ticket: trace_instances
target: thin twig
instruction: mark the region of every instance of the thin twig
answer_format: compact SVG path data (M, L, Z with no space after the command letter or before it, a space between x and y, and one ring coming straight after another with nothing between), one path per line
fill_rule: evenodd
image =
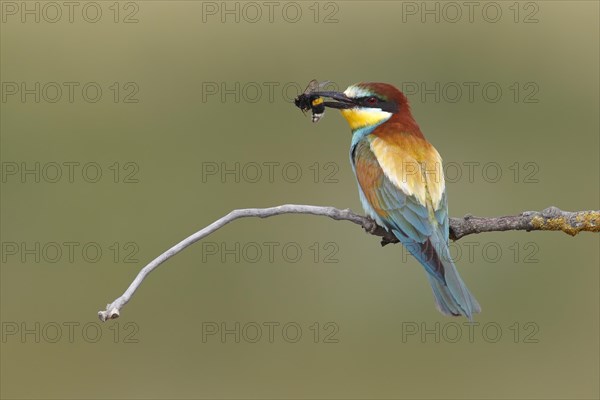
M144 267L122 295L111 303L107 305L106 310L97 312L100 320L104 321L118 317L122 308L130 299L147 276L160 265L189 246L209 235L231 222L240 218L254 217L265 218L285 214L306 214L329 217L335 220L346 220L361 226L369 233L382 238L382 245L399 242L395 236L375 223L372 219L355 214L349 209L341 210L331 207L324 207L305 205L283 205L278 207L242 209L235 210L173 246ZM483 218L468 215L462 218L450 218L450 236L453 240L457 240L467 235L485 232L516 230L532 231L537 230L545 230L562 231L573 236L581 231L600 232L600 211L588 211L566 212L554 207L550 207L540 212L524 212L515 216Z

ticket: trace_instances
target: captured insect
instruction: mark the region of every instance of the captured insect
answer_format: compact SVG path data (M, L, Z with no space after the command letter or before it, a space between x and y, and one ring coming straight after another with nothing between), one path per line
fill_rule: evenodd
M310 110L312 111L312 122L315 123L319 121L323 117L325 110L325 106L323 98L317 95L313 95L312 93L317 91L327 85L329 81L319 82L313 79L309 83L305 91L294 100L295 105L305 113Z

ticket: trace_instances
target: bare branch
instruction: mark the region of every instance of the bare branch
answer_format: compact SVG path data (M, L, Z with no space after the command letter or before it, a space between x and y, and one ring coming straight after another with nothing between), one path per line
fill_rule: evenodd
M237 219L251 217L265 218L285 214L305 214L330 217L335 220L346 220L361 226L369 233L382 238L382 245L399 242L395 236L375 223L372 219L355 214L349 209L341 210L331 207L324 207L305 205L283 205L278 207L242 209L235 210L173 246L148 264L141 270L122 296L106 306L106 310L97 312L100 320L105 321L119 317L121 308L127 303L147 276L161 264L194 243L213 233L227 224ZM562 231L573 236L582 231L595 232L600 232L600 211L588 211L566 212L554 207L550 207L540 212L528 211L515 216L483 218L468 215L462 218L450 218L450 236L453 240L457 240L467 235L485 232L516 230L532 231L539 230Z

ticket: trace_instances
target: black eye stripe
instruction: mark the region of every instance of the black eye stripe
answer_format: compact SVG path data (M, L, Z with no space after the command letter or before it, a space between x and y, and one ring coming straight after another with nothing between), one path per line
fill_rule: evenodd
M366 96L364 97L356 98L356 102L365 107L380 108L384 111L390 112L394 113L398 111L398 107L395 102L391 101L384 100L376 96ZM372 103L368 100L373 98L377 100Z
M375 96L369 96L365 97L361 97L357 99L359 102L368 104L370 99L376 99L376 102L382 102L382 99L379 98Z

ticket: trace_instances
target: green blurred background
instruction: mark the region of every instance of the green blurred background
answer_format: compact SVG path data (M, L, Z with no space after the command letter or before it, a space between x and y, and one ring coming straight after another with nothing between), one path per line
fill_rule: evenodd
M289 102L310 79L331 80L340 88L359 81L381 81L420 90L409 95L415 117L426 135L455 170L448 188L451 215L507 215L554 205L567 210L599 209L599 7L596 1L558 1L477 3L471 21L463 3L360 1L274 3L271 18L264 3L157 1L77 3L71 22L65 5L60 19L46 2L2 2L1 36L2 265L1 270L1 396L9 398L599 398L599 235L586 233L574 238L558 233L492 233L464 238L454 246L462 255L457 267L483 307L471 341L464 320L448 319L437 312L423 269L398 246L380 247L378 240L348 223L307 216L280 216L269 220L239 220L173 258L149 277L118 319L101 325L95 313L123 292L141 267L173 244L235 208L271 206L288 203L326 205L361 210L348 158L350 131L337 112L331 111L315 126ZM231 335L207 335L206 329L225 323L230 330L239 322L240 343ZM95 104L83 97L82 86L95 81L103 95ZM89 162L103 173L98 182L86 182L81 170ZM240 176L220 176L221 167L233 168L239 162ZM23 168L34 168L39 162L40 178L21 174ZM438 81L441 89L422 98L421 84L433 89ZM21 82L39 92L21 98ZM53 163L63 164L61 178L54 183ZM294 328L284 337L283 325L302 328L296 344ZM70 103L64 82L77 82ZM262 327L262 336L253 344L254 323ZM39 8L39 16L23 14L23 7ZM76 162L72 183L67 178L69 162ZM53 104L55 85L63 86L62 96ZM470 100L465 82L478 83ZM276 323L273 340L268 339L268 322ZM503 90L497 102L490 101L496 86ZM275 163L271 181L264 163ZM454 102L456 84L466 91ZM65 243L73 243L75 251L70 259ZM270 242L274 242L273 259L266 254ZM221 250L240 246L233 256ZM264 166L255 180L255 163ZM223 94L222 84L237 94ZM217 175L205 175L216 164ZM424 14L426 6L440 14ZM94 168L84 175L94 180ZM503 176L494 180L498 165ZM103 253L94 263L96 248Z

